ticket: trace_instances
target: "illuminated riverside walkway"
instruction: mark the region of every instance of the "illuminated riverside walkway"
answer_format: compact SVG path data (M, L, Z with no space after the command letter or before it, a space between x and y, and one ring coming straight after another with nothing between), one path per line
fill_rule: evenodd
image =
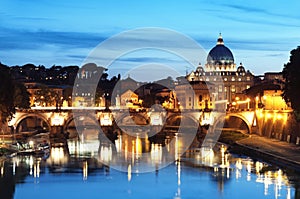
M295 169L300 170L300 149L297 145L283 141L280 141L276 139L272 139L256 135L251 135L250 137L237 141L237 144L242 147L242 151L248 155L257 155L262 159L264 159L272 163L278 164L289 167Z

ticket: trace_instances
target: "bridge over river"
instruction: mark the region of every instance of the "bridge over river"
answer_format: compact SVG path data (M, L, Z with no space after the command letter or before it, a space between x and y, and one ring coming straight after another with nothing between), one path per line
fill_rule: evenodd
M192 110L167 111L163 110L152 110L136 112L130 112L126 109L114 109L112 108L108 110L102 107L62 107L58 110L54 107L36 107L31 109L21 110L17 110L13 118L9 123L13 133L15 134L33 131L47 132L56 133L56 131L68 132L72 132L79 128L91 129L96 126L103 128L103 129L119 127L122 129L143 130L146 128L158 128L162 126L170 131L176 131L181 124L185 124L185 127L198 125L201 126L210 126L214 128L220 128L218 124L222 123L221 127L224 130L232 130L239 131L243 133L255 133L257 129L256 111L252 110L229 112L224 113L212 111Z

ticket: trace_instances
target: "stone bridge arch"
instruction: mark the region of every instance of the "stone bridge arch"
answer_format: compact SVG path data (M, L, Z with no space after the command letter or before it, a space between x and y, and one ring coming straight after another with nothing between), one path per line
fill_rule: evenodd
M149 124L149 119L147 115L143 113L133 113L126 112L122 113L117 113L113 114L114 118L116 124L126 125L145 125Z
M186 124L192 124L190 125L194 126L194 124L199 124L199 118L195 118L194 116L187 113L173 113L168 115L166 121L166 125L175 126L177 125L178 126L180 125L182 120L186 120L183 122Z
M230 114L226 114L226 116L221 116L216 119L214 123L214 127L216 127L218 123L224 121L224 128L222 129L226 129L231 130L229 129L236 130L240 130L240 132L243 132L244 128L240 128L245 126L248 132L246 133L250 134L252 133L251 128L252 130L252 121L249 121L244 115L236 113L228 113ZM240 126L235 126L238 125Z
M100 130L100 126L97 114L87 112L84 112L80 113L75 113L69 114L67 118L64 123L63 127L63 131L67 133L69 133L69 137L72 138L78 137L78 131L79 129L80 133L84 133L84 131L93 131L95 132L91 135L95 138L97 137Z
M22 115L17 118L16 119L13 125L15 127L15 131L16 133L23 132L25 132L20 129L21 128L26 128L24 127L25 126L21 127L21 125L27 125L27 123L24 123L26 119L35 118L36 122L38 121L36 120L41 120L38 122L45 122L42 124L38 124L36 123L34 127L37 129L35 130L40 130L40 126L41 127L43 128L43 124L47 125L46 129L44 129L42 130L49 131L51 130L51 125L47 115L46 114L36 113L23 113ZM30 126L28 130L27 128L27 132L30 128Z

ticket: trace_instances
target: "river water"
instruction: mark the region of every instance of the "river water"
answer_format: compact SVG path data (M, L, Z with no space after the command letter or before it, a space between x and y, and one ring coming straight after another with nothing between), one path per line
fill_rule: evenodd
M197 153L183 156L178 160L161 169L155 171L144 173L133 173L128 166L128 172L121 172L102 164L97 159L86 156L73 156L62 147L51 148L51 153L49 157L18 156L10 159L2 159L0 162L1 171L0 182L0 199L12 198L17 199L32 199L39 198L46 199L73 198L71 199L94 198L114 198L118 199L123 198L190 198L219 198L230 199L241 198L245 199L276 198L290 199L300 197L297 188L299 184L300 175L292 171L288 171L282 168L243 156L238 156L226 151L226 147L222 146L213 151L204 159L199 157Z

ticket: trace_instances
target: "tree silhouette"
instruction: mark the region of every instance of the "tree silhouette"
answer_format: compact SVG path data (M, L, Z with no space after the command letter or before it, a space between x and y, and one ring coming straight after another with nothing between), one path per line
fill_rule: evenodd
M29 95L31 95L27 92L26 88L23 83L18 82L14 82L14 105L16 108L25 109L29 108L30 106L30 100Z
M14 90L14 86L10 75L8 67L4 66L5 65L0 64L0 94L1 92L0 99L0 126L1 128L2 124L6 122L8 118L12 117L13 113L15 112L14 101L14 92L11 92Z
M292 50L290 54L290 59L288 63L284 65L283 74L283 76L285 80L283 91L283 97L287 103L291 103L291 106L294 110L297 116L298 115L300 114L300 94L299 90L300 86L300 46L296 47L298 48Z

